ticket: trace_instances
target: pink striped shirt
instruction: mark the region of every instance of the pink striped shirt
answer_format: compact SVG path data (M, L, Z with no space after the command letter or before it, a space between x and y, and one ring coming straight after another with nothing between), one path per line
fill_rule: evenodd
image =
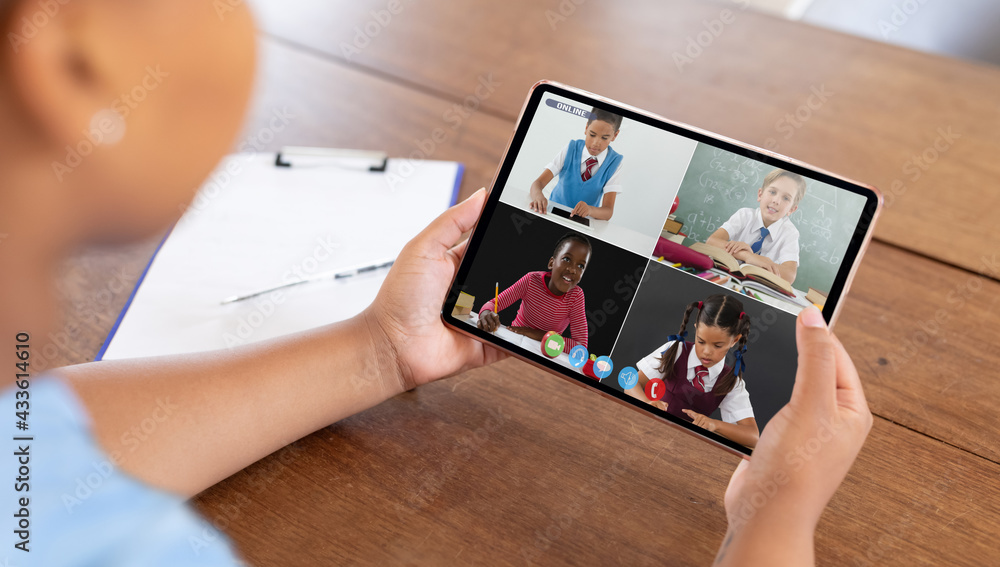
M561 334L569 327L573 338L565 337L564 353L579 344L586 347L588 343L588 333L583 290L578 285L562 296L554 295L549 289L547 283L551 273L544 271L528 273L511 286L499 294L499 311L505 309L517 301L522 300L512 326L521 326L548 331L555 331ZM493 311L493 299L489 299L479 311L480 315L487 311Z

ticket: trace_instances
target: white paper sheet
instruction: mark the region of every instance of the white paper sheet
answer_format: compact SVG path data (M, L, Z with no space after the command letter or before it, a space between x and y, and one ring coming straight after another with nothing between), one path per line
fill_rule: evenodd
M433 161L389 161L387 172L357 171L334 166L275 168L273 154L239 154L227 157L201 190L154 257L153 261L98 359L117 359L222 349L307 329L352 317L372 302L388 269L341 280L314 281L224 306L220 303L225 297L250 293L309 275L369 264L398 255L404 245L450 205L462 171L461 163Z

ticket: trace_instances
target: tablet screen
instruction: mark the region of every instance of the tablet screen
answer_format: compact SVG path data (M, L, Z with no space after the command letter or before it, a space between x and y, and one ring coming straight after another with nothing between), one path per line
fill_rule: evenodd
M539 364L747 455L767 422L790 398L796 370L795 315L810 303L819 306L830 321L878 210L878 196L870 188L554 85L543 84L532 91L443 311L450 323ZM553 208L586 210L588 227L551 212Z

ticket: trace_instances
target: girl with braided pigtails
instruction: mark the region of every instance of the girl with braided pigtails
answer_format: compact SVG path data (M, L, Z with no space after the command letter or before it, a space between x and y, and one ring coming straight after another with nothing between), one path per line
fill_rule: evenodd
M739 300L732 296L718 294L688 305L684 313L678 334L669 336L666 343L636 364L639 374L638 383L625 393L678 417L750 448L755 446L760 435L744 380L746 344L751 322ZM694 341L687 341L687 325L694 313ZM729 351L734 351L735 363L732 368L724 362ZM663 386L646 388L650 380L662 380ZM708 417L720 409L722 421Z

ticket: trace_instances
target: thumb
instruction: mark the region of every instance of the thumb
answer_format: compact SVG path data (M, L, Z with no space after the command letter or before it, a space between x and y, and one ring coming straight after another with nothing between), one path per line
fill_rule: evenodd
M484 206L487 194L485 188L481 188L466 200L450 208L435 219L415 240L419 247L433 254L442 254L453 247L459 240L463 234L474 227Z
M792 396L792 402L803 404L808 408L816 409L833 408L836 397L836 358L833 339L819 310L812 306L803 310L798 316L796 330L798 354L798 369Z

